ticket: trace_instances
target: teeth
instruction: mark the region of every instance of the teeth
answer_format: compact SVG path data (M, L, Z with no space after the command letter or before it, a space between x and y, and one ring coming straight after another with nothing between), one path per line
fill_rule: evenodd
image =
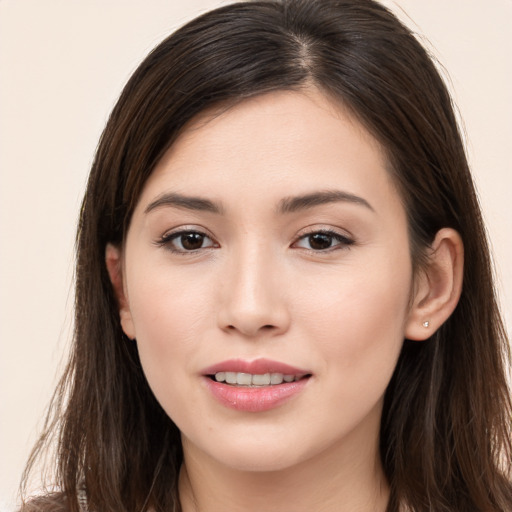
M270 374L266 373L268 374L260 375L253 375L252 378L252 384L256 386L266 386L270 385Z
M226 372L225 375L225 379L228 384L237 384L237 373L233 372Z
M270 374L270 384L274 385L282 383L284 379L284 375L279 373L274 373ZM288 377L293 377L294 379L294 376L290 376Z
M219 372L215 374L215 380L218 382L224 382L228 384L243 386L261 386L278 385L284 382L289 383L300 379L302 376L294 375L285 375L281 373L252 374L240 372Z
M248 373L240 373L236 374L236 383L239 385L251 385L252 383L252 375Z

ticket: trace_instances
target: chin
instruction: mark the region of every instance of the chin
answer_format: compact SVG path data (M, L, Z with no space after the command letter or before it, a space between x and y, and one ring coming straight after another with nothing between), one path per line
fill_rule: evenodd
M225 454L221 457L216 457L218 462L231 469L242 472L249 472L262 473L277 472L286 470L296 465L300 462L300 458L297 453L290 454L278 453L270 449L266 450L261 448L253 451L249 450L241 453L234 452L229 454Z
M247 433L243 435L233 435L224 440L218 439L214 442L210 442L206 445L201 446L202 442L195 445L192 440L183 440L191 452L200 451L218 464L232 470L244 472L275 472L290 468L308 458L307 454L301 452L297 449L300 445L278 436L256 439Z

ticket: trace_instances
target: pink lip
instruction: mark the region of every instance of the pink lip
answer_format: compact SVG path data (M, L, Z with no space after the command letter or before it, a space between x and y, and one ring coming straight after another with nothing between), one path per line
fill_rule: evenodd
M268 373L280 373L288 375L305 375L311 373L309 370L298 368L279 362L263 358L262 358L251 361L245 361L241 359L234 359L221 362L204 369L201 373L204 375L213 375L219 372L241 372L261 375Z
M258 387L235 386L213 380L209 377L219 372L239 372L255 374L280 373L287 375L296 375L307 376L312 372L275 361L264 359L249 361L235 359L222 362L206 368L201 372L206 386L212 394L222 405L235 410L249 412L263 412L278 407L300 393L309 382L309 378L303 378L294 382Z

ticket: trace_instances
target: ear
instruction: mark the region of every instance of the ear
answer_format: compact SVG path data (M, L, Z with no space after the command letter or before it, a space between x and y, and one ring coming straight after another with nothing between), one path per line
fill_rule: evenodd
M462 289L463 273L463 245L462 240L458 232L450 228L443 228L436 235L431 247L426 267L421 269L415 279L414 294L412 300L412 305L406 322L405 335L407 339L420 341L429 338L447 320L454 310L459 300Z
M135 339L135 331L126 291L123 275L123 269L121 249L109 243L106 247L105 256L106 265L118 304L119 309L120 321L123 331L131 340Z

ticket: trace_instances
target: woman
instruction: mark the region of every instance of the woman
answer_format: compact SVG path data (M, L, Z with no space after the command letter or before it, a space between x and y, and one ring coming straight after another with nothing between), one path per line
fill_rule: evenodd
M71 360L58 392L52 418L34 456L56 435L58 442L57 484L60 492L27 504L25 509L208 511L224 510L363 511L504 511L512 509L510 422L511 405L505 377L508 345L495 302L485 233L449 95L428 55L410 33L383 7L370 0L288 0L234 4L206 14L177 31L154 50L132 76L113 111L100 142L83 203L78 236L75 342Z

